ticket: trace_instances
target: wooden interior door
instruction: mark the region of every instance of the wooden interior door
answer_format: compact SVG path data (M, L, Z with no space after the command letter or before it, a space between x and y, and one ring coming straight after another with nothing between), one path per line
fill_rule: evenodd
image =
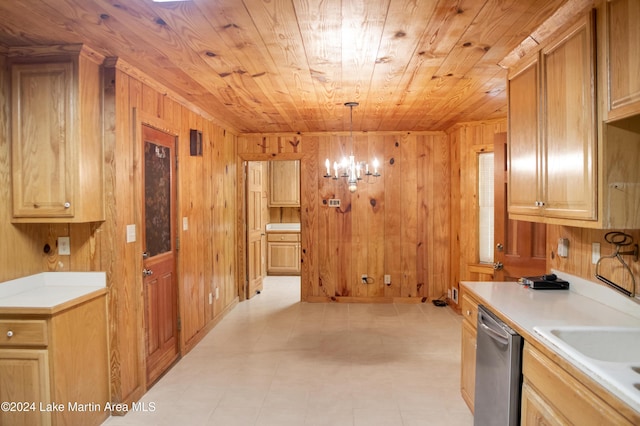
M532 276L546 274L546 224L512 220L509 220L507 210L507 133L499 133L495 135L494 144L494 240L495 245L494 258L494 281L513 281L524 276Z
M145 343L145 352L147 383L152 384L179 357L178 325L175 236L176 199L175 180L175 137L147 126L143 126L144 156L143 166L144 188L143 219L144 223L143 254L143 276Z
M247 299L252 297L263 288L263 267L265 236L262 220L262 212L263 176L263 162L248 162L247 171L247 209L247 277L248 281L247 292Z

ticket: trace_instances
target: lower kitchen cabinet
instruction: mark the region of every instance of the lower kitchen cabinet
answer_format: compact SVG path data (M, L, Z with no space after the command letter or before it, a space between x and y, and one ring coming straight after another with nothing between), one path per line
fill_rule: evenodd
M14 426L61 425L100 425L110 414L107 404L110 400L106 308L106 292L96 297L52 314L35 314L30 311L0 314L0 401L10 404L8 409L0 410L0 425Z
M267 275L300 275L301 270L300 265L300 233L269 233L267 236Z
M0 424L7 425L50 425L50 414L40 408L50 401L48 355L47 350L37 349L0 349L0 402L14 404L0 410Z
M526 342L523 352L523 384L521 414L521 425L563 425L567 424L584 425L632 425L633 423L599 397L586 386L549 358Z
M461 307L463 316L462 331L461 354L461 393L464 400L472 412L474 412L475 375L476 367L477 328L477 320L478 302L469 295L463 294L461 300Z

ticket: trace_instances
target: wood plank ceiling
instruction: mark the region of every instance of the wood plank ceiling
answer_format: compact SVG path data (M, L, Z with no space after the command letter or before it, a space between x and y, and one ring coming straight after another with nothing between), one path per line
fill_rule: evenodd
M0 52L7 47L30 44L84 43L107 56L118 57L139 69L236 132L316 132L349 130L349 114L343 103L356 100L361 105L354 110L354 130L378 131L397 130L403 131L444 130L459 122L506 117L505 70L497 64L563 4L566 0L193 0L181 2L157 3L146 0L0 0Z

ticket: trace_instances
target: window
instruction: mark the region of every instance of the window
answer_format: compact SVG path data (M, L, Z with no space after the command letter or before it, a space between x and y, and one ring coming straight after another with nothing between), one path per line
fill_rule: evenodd
M479 239L478 243L480 263L493 263L494 259L494 160L494 155L492 151L488 153L478 153L478 217Z

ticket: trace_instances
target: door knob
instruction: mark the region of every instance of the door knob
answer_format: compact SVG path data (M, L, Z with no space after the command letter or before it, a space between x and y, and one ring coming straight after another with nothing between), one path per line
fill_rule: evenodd
M146 259L150 257L150 253L147 251L143 252L142 255L143 259Z
M142 272L143 272L143 276L146 277L153 275L153 271L149 269L144 268Z
M493 269L496 270L502 270L504 265L503 264L502 262L495 262L493 265Z
M499 243L496 246L496 250L502 252L504 248L503 244Z

